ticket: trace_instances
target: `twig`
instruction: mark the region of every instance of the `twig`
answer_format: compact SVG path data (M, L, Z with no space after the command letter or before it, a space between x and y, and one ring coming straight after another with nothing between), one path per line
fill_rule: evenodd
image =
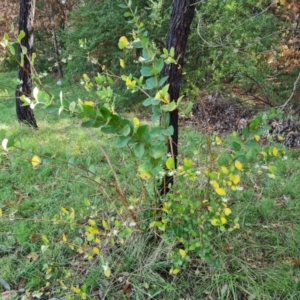
M289 102L293 97L296 91L297 86L298 82L300 79L300 70L299 73L295 81L294 80L294 84L292 92L290 96L287 100L281 107L282 111L284 109Z
M102 152L105 157L108 164L113 174L116 184L117 191L123 204L128 208L130 204L127 199L118 179L118 177L116 173L108 155L93 133L89 128L86 128L86 129L89 134L93 139ZM129 211L130 215L135 222L137 222L137 218L133 211L129 209Z

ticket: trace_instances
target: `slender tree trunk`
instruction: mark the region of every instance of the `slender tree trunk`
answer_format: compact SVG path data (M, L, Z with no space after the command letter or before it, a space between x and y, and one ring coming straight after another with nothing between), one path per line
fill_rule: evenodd
M28 125L37 129L38 127L32 110L29 105L23 106L24 103L19 99L23 94L27 97L31 97L32 93L32 76L31 78L32 70L30 60L32 56L33 38L33 27L35 7L35 0L20 0L19 25L19 32L24 31L26 36L21 40L21 45L27 49L27 54L25 55L22 54L21 48L20 51L20 55L24 55L23 56L23 64L19 67L19 71L18 76L20 83L16 88L16 111L18 120L27 124Z
M192 21L194 16L196 0L174 0L169 29L167 37L166 47L169 51L173 46L175 50L175 58L178 62L178 64L172 64L166 65L163 71L164 75L168 76L168 81L165 83L170 85L168 90L171 101L177 102L180 94L180 90L186 47ZM170 125L174 127L174 132L168 143L168 153L171 153L175 162L175 167L177 167L178 143L178 108L170 113ZM169 190L169 185L173 183L173 176L166 176L162 185L161 192L164 196Z

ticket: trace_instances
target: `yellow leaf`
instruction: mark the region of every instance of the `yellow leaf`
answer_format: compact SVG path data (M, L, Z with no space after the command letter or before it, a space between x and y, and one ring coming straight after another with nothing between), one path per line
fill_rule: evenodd
M88 230L89 234L94 235L96 235L100 233L98 229L93 227L88 227Z
M273 147L272 154L275 156L277 156L279 151L276 147L274 149Z
M96 224L95 220L89 219L88 222L91 226L95 226Z
M42 163L42 162L41 158L37 156L33 156L31 162L34 167L37 166Z
M222 139L221 141L220 137L216 136L215 140L218 145L222 144Z
M228 174L229 171L228 170L224 165L223 167L222 165L221 170L223 174Z
M79 294L81 292L80 288L79 288L72 286L71 289L74 293Z
M241 161L240 163L237 159L235 162L235 165L236 169L241 170L242 170L243 166L242 167Z
M63 234L62 239L65 243L67 240L67 238L65 234Z
M278 141L280 141L284 140L284 137L280 135L277 136Z
M104 274L106 277L110 277L111 275L111 271L109 267L107 266L103 266L104 270Z
M152 175L148 172L140 172L139 175L142 179L146 180L152 177Z
M119 42L118 44L120 49L124 49L128 44L129 43L127 38L125 36L121 36L123 37L120 37Z
M52 272L52 268L48 268L46 271L46 274L50 274Z
M226 193L225 189L221 188L216 188L215 190L217 194L221 196L225 196L226 194Z
M66 214L70 213L69 212L66 208L62 207L61 206L61 211Z
M108 229L108 225L106 221L103 219L102 221L102 225L104 229Z
M120 59L120 66L123 68L125 68L125 61L122 59Z
M231 188L234 192L235 191L237 190L236 186L232 185Z
M212 184L215 189L218 189L219 188L219 184L215 181L212 181Z
M254 138L257 142L260 141L260 136L259 135L255 135Z
M225 209L224 207L224 213L227 217L228 216L231 214L231 209L226 207Z
M211 223L213 226L217 226L220 225L220 220L215 218L216 219L212 219L211 222Z
M99 253L100 255L100 251L99 248L95 247L94 246L93 251L94 253L98 255Z
M84 101L84 105L85 105L89 106L94 107L94 105L95 105L93 101Z
M267 157L267 153L265 151L261 151L260 154L261 154L265 157Z
M236 185L240 182L240 176L238 175L232 175L231 178L232 182Z
M134 126L139 126L140 123L138 118L136 116L135 118L134 116L133 121Z
M102 241L98 238L96 238L95 241L96 244L100 244L101 242Z
M0 210L0 217L2 217L3 213L1 207Z
M227 222L226 218L222 217L220 219L222 225L227 223Z
M180 269L175 269L171 268L169 272L169 274L174 275L178 274L180 271Z
M167 213L168 213L168 203L166 202L165 201L161 210Z
M185 250L181 249L179 249L179 254L182 255L180 256L184 258L186 255L186 254Z
M230 186L232 186L232 182L231 181L227 181L227 185Z

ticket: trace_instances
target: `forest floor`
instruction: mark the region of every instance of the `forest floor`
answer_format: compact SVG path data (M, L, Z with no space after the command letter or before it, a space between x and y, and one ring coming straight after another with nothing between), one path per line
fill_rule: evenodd
M4 133L17 138L16 146L8 152L0 149L0 206L2 213L0 220L0 299L113 299L162 299L249 300L300 299L300 197L300 150L286 148L278 143L277 147L286 154L274 162L277 177L269 179L261 163L249 170L243 181L243 190L230 196L231 210L240 220L240 229L228 234L217 234L212 241L219 265L211 266L197 258L192 258L186 269L174 276L168 273L171 266L167 256L169 246L166 242L154 243L146 235L134 234L122 245L102 244L101 249L112 273L104 275L103 264L97 256L89 260L64 243L65 239L79 245L90 217L96 218L105 227L105 223L114 220L116 212L113 202L116 197L114 179L110 168L97 144L99 141L109 155L122 185L128 194L134 195L139 191L136 187L134 162L130 160L126 154L115 148L113 139L93 129L96 142L75 118L47 114L40 108L35 112L40 130L35 131L21 125L16 121L14 107L14 90L10 81L14 74L0 74L1 90L6 89L0 96L0 138L4 139ZM199 165L207 163L206 135L200 132L198 126L185 124L180 130L180 160L190 156ZM67 96L76 99L85 95L79 87L62 86ZM66 212L74 211L74 228L65 222ZM43 158L43 165L32 166L33 155ZM46 82L49 89L59 90L54 80ZM215 149L219 153L225 151L225 144ZM90 176L91 165L94 176Z

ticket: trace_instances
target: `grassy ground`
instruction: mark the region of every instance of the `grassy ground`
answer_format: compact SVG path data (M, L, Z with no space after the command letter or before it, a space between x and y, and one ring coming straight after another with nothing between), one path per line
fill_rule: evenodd
M187 269L174 276L169 275L170 263L167 256L171 246L164 241L154 242L150 236L133 234L123 246L121 241L116 242L112 236L106 235L107 246L103 243L101 248L112 271L111 276L106 277L103 271L102 262L97 259L88 260L62 242L64 238L79 247L89 219L102 220L116 220L118 212L116 187L112 171L97 144L99 141L109 155L123 188L129 196L135 196L139 191L135 176L135 167L125 154L115 149L112 139L94 129L94 138L73 118L60 118L55 115L49 115L40 109L35 112L39 127L38 132L19 125L15 119L13 95L10 80L15 74L0 74L1 89L6 86L8 93L1 94L0 113L0 130L5 129L8 135L20 137L8 156L4 151L0 151L0 207L3 213L0 223L0 277L9 284L11 291L6 291L4 286L0 284L0 299L26 299L32 297L43 299L79 299L84 297L76 288L86 291L87 299L226 299L269 300L300 299L300 260L299 256L300 240L300 190L299 183L300 163L298 150L287 150L286 160L276 160L277 171L275 180L252 169L243 183L244 190L232 196L231 200L233 213L239 216L241 228L233 233L216 235L212 241L220 263L220 267L212 267L197 259L191 259ZM194 128L184 128L181 133L181 156L191 156L196 150L200 153L197 160L204 162L205 152L202 148L205 138ZM82 91L74 86L61 86L67 96L76 100ZM70 214L64 214L63 207L70 212L72 207L75 213L76 227L70 229ZM34 154L45 159L42 165L33 168L31 161ZM59 93L54 80L47 80L46 87ZM106 225L102 223L103 231Z

